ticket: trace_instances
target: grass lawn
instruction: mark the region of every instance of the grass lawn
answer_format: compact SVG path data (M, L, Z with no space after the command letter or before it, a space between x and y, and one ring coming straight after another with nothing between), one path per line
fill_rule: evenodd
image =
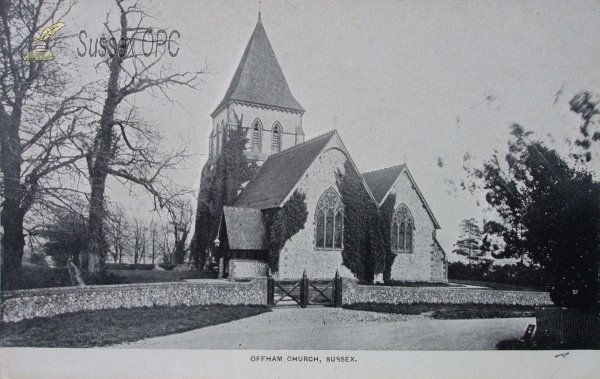
M467 285L481 286L496 290L521 291L525 291L544 292L544 290L538 288L522 286L511 284L493 282L481 281L470 280L448 279L452 283Z
M66 268L49 268L43 267L29 266L22 268L21 272L2 277L2 291L12 290L42 288L70 286L69 275ZM216 278L218 274L212 273L201 273L195 270L187 271L132 270L106 270L108 275L103 282L92 282L85 279L87 284L111 284L144 283L169 282L181 281L187 279L209 279Z
M270 311L266 306L241 306L210 305L208 306L190 306L103 310L59 315L47 318L38 318L16 322L2 323L1 336L1 346L6 347L55 347L78 348L110 345L136 341L151 337L170 335L204 327L215 325L253 316Z
M167 271L145 270L108 270L107 272L123 278L126 283L145 283L168 282L181 281L187 279L195 279L216 278L216 275L201 273L195 270L187 271Z
M417 315L429 312L434 319L472 319L495 318L530 317L535 317L535 307L531 306L507 305L495 305L455 304L390 304L368 303L357 303L359 304L346 305L342 306L347 309L398 314Z
M424 282L410 282L394 281L390 281L383 284L374 284L371 282L360 282L359 285L366 285L387 286L410 287L447 287L451 286L447 283Z
M19 273L3 273L2 282L2 291L12 290L55 287L68 286L70 285L69 275L66 268L48 268L32 266L24 266Z

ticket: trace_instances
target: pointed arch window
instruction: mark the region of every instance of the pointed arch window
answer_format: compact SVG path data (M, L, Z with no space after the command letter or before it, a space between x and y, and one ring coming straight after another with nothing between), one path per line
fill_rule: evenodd
M279 123L275 123L272 133L272 153L275 154L280 152L281 150L281 143L282 131L281 126Z
M414 224L412 216L408 208L405 204L401 204L394 213L392 218L391 233L391 247L393 252L400 253L413 253L413 238Z
M324 249L341 249L343 242L343 205L340 197L334 189L328 188L318 201L315 215L316 221L316 247Z
M218 156L220 152L220 145L221 133L221 129L220 125L217 125L216 140L216 151L215 156Z
M252 125L252 150L256 151L260 151L261 149L261 133L262 129L261 125L260 120L256 119Z

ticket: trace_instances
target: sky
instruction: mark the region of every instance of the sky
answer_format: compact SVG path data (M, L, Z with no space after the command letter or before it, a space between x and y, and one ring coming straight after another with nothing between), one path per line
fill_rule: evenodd
M471 157L469 164L476 164L505 149L511 124L518 122L557 149L565 149L565 138L575 139L580 122L576 115L569 111L568 101L581 90L600 92L600 1L331 1L285 1L263 0L260 6L263 24L293 95L304 108L303 127L307 139L331 130L335 127L360 171L364 172L406 163L441 226L437 237L448 254L457 238L460 220L467 218L482 220L489 216L481 196L458 190L457 185L464 176L463 160L466 153ZM146 118L163 131L165 147L187 143L193 155L173 177L180 184L198 191L201 168L206 160L211 123L210 115L223 97L257 21L259 1L215 1L141 2L142 7L157 17L153 25L179 30L181 46L177 57L167 57L167 64L181 71L205 70L197 90L183 89L170 92L170 98L142 96L137 102ZM96 2L79 2L65 19L70 33L86 30L89 37L99 37L111 1L104 0ZM148 215L152 205L138 189L125 193L112 181L109 196L123 200L132 212ZM76 36L73 40L73 56L84 79L95 76L94 66L101 58L77 57L76 50L81 45Z

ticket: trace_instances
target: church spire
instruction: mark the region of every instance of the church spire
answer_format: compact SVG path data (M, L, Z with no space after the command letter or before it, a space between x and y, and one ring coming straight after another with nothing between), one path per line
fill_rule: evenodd
M303 113L303 109L293 96L264 29L259 11L257 23L228 89L223 99L213 113L213 116L230 100L254 104L263 105L286 109Z

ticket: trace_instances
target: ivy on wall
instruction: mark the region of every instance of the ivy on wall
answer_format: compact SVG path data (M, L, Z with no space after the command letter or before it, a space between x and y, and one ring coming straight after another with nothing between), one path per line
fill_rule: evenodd
M382 235L377 207L369 195L359 175L348 160L344 163L344 173L338 170L337 186L344 206L344 237L342 255L344 265L359 279L371 282L375 276L382 273L386 265L386 249Z
M269 209L264 212L266 221L269 238L269 255L268 264L271 270L275 272L279 270L279 258L281 250L289 239L303 229L307 220L308 212L306 202L306 195L296 190L282 208L278 209Z
M382 238L382 242L384 250L384 263L383 278L386 283L391 280L391 271L396 255L392 252L391 245L391 227L393 214L396 207L396 196L394 193L390 193L386 199L381 205L378 210L379 228Z
M225 129L225 143L214 164L208 161L202 171L200 191L199 192L194 235L191 242L191 256L197 268L204 267L207 250L214 248L212 241L216 238L224 206L233 205L243 184L249 180L257 168L256 163L245 156L244 151L248 142L247 130L241 127L243 116L239 120L236 114L237 127ZM222 246L214 254L218 260L222 255L222 251L226 251L226 246Z

